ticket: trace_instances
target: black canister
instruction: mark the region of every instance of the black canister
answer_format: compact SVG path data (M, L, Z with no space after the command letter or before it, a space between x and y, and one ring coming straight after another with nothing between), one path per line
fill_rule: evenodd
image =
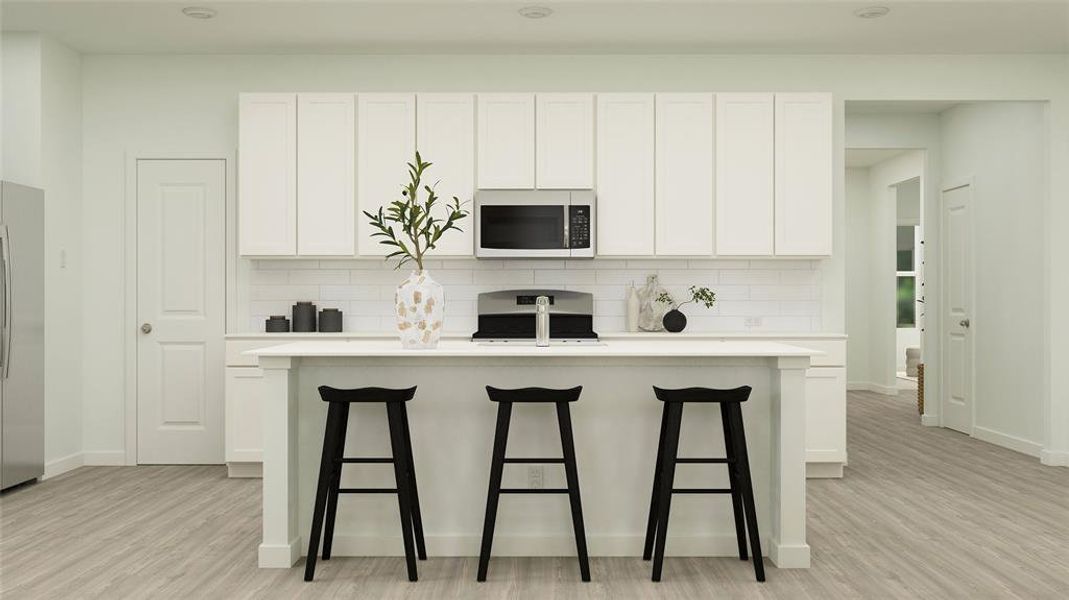
M343 328L343 314L339 309L333 308L325 308L320 311L319 315L318 328L319 332L342 332Z
M297 302L292 309L292 323L294 332L316 332L316 306L311 302Z
M281 333L290 331L290 321L284 315L274 315L265 320L265 331L269 333Z

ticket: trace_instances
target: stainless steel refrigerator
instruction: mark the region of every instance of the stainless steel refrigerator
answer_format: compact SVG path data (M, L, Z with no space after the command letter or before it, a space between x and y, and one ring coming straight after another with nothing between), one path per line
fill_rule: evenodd
M0 182L0 490L42 477L44 467L44 194L41 190L7 182Z

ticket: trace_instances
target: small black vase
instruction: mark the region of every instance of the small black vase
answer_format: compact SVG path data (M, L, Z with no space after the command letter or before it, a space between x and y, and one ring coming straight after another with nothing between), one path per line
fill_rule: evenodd
M665 330L675 333L680 332L686 327L687 321L686 316L676 308L665 313L662 320Z

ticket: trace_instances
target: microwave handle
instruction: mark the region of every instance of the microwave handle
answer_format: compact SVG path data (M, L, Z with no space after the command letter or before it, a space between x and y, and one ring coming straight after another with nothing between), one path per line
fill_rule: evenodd
M570 249L570 205L565 203L562 207L563 211L563 249Z

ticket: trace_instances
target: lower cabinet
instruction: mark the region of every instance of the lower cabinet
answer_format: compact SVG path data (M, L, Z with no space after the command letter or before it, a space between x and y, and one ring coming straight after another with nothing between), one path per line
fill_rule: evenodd
M808 369L806 375L806 451L807 477L814 478L842 477L847 458L846 447L846 367L825 367L821 366Z
M262 414L260 405L262 400L261 387L264 372L258 367L246 366L226 367L225 395L226 411L225 450L229 476L234 477L257 477L261 476L262 451Z

